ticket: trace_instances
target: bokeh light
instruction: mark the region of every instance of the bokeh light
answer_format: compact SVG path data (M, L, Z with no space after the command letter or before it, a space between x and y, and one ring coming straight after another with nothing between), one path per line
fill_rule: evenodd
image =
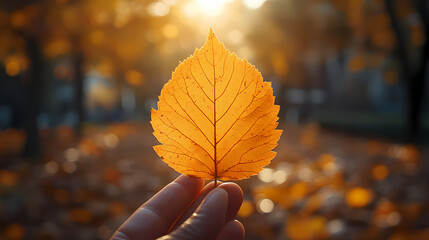
M273 211L274 207L274 203L269 199L261 199L257 204L258 208L257 208L259 212L264 213L269 213Z
M67 161L63 163L62 166L65 173L70 174L74 173L77 169L77 167L76 163L72 162L69 162Z
M261 181L266 182L270 182L274 180L273 171L274 173L273 169L269 168L264 168L258 175L258 177Z
M171 23L164 25L162 31L165 37L169 38L173 38L172 39L177 37L179 33L177 26Z
M69 148L65 151L64 155L66 159L67 160L73 162L74 162L78 160L80 156L80 152L75 148Z
M281 184L285 182L287 179L288 174L287 173L285 170L279 169L281 170L276 170L273 174L272 176L273 180L273 182L277 184Z
M340 233L344 230L345 226L344 222L343 221L339 219L335 219L327 223L327 230L328 230L330 234L334 235Z
M46 172L46 173L50 174L54 174L58 171L59 167L57 162L53 161L50 161L45 164L44 168Z
M169 6L163 2L158 2L156 1L151 3L147 6L147 10L150 15L161 17L166 16L169 12Z
M116 147L119 141L119 139L115 134L111 133L108 134L103 137L103 142L107 147L112 148Z

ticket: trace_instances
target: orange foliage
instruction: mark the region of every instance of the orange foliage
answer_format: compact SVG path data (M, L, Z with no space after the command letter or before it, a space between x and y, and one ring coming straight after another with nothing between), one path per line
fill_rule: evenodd
M291 186L289 190L289 194L292 199L297 201L302 199L307 195L308 191L308 187L306 183L304 182L297 182Z
M6 170L0 170L0 186L7 187L12 187L17 185L19 180L19 177L17 173L15 172L10 171Z
M114 184L118 184L121 179L121 173L115 168L113 167L109 167L105 170L104 175L104 180L108 183Z
M425 38L422 27L411 27L411 31L410 36L411 42L414 46L418 46L422 45L425 40Z
M54 196L55 201L61 204L65 204L69 203L70 199L70 193L67 191L63 189L55 189L53 198Z
M284 53L282 52L276 52L271 56L271 60L275 73L280 76L284 76L288 73L289 69L289 65L288 65L286 57Z
M135 70L129 70L131 71L127 71L125 75L125 78L128 83L134 86L141 86L144 82L144 77L139 71Z
M249 217L249 216L253 214L254 210L254 206L253 206L252 202L248 201L249 200L244 200L239 210L238 215L239 216L243 218Z
M178 172L201 178L229 180L247 178L257 173L274 158L277 153L270 151L276 146L282 131L276 130L279 110L279 106L274 105L273 91L270 83L264 82L260 73L246 60L239 59L235 54L231 54L218 40L211 29L207 41L201 49L197 49L194 54L179 65L174 72L171 79L164 87L159 98L158 110L152 110L152 125L154 129L154 134L163 145L153 147L161 158Z
M383 73L384 81L389 85L393 85L397 84L398 80L398 73L396 71L392 70L389 70Z
M72 221L83 224L88 224L93 220L93 216L91 212L88 210L84 208L78 207L74 208L72 208L69 212L69 217Z
M16 54L10 56L5 59L5 69L7 74L12 77L17 75L27 69L29 60L22 54Z
M359 187L356 187L349 190L346 195L346 202L349 206L354 207L364 207L369 204L372 200L373 198L373 194L371 190Z
M22 130L12 129L8 129L5 131L0 132L0 156L14 155L19 153L22 149L24 145L26 138L26 133Z
M375 166L374 166L372 170L372 174L374 178L374 179L378 180L382 180L386 178L388 176L389 172L388 168L384 165L380 164Z
M127 209L127 208L126 204L120 201L114 201L109 207L109 213L113 216L120 216L126 213Z
M366 66L365 60L364 56L360 55L358 55L350 59L350 60L348 64L348 69L352 72L354 73L363 70Z
M24 239L26 231L26 230L22 224L18 223L12 223L6 227L5 232L6 238L12 240L17 240Z
M288 218L286 225L285 232L290 239L324 239L328 237L328 233L326 229L327 220L323 217L319 216L315 216L310 218L304 217L294 217Z

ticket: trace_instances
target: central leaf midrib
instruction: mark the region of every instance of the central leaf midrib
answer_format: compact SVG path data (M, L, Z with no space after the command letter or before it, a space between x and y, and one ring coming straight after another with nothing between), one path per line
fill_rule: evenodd
M215 174L214 179L215 183L214 187L218 186L217 185L218 172L217 169L217 139L216 134L217 136L216 117L216 75L214 57L215 54L214 49L214 44L213 37L214 39L214 35L213 33L211 37L212 47L212 56L213 76L213 105L214 105L213 109L213 113L214 119L213 118L214 134L214 159L213 157L214 165L214 170Z

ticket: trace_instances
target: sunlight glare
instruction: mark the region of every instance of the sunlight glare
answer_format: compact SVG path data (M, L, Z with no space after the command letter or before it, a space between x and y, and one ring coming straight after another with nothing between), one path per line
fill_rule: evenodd
M198 10L195 2L188 2L184 4L183 3L181 10L182 8L182 13L183 13L185 17L190 18L194 18L197 14L197 12Z
M177 0L162 0L162 2L170 6L173 6L177 4Z
M221 14L225 5L234 1L235 0L195 0L195 1L197 5L202 11L205 15L214 16Z
M262 6L266 0L243 0L244 5L248 7L248 8L255 9L256 9Z

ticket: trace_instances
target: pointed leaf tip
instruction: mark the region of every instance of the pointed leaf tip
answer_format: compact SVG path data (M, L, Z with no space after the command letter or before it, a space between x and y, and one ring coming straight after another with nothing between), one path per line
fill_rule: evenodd
M221 44L214 32L212 28L210 28L209 35L208 33L207 39L203 47L201 48L209 47L211 50L213 45L216 49L216 45L221 45ZM223 49L224 47L222 43Z

